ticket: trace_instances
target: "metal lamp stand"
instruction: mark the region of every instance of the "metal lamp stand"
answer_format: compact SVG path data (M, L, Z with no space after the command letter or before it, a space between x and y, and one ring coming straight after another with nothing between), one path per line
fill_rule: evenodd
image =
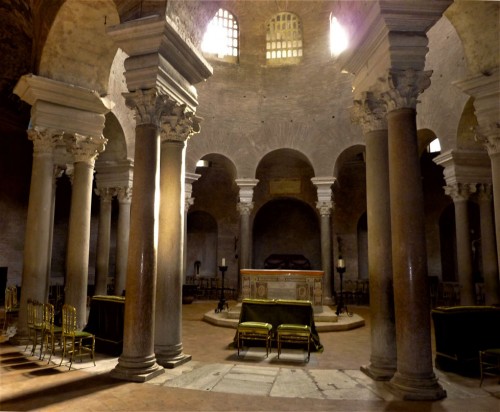
M224 280L225 272L227 271L228 267L229 266L219 266L219 269L221 273L221 279L222 277L221 284L221 289L220 300L219 300L217 308L215 309L215 313L221 312L225 307L228 311L229 310L229 306L225 299L224 289Z

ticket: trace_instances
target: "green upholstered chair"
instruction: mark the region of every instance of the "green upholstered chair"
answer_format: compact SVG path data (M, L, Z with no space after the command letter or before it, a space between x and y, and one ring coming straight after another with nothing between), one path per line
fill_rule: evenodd
M44 324L42 340L42 346L40 352L40 359L43 360L48 350L50 350L50 354L48 362L49 364L52 356L55 352L55 344L57 339L61 347L62 347L61 337L62 333L62 327L54 325L54 316L55 312L54 307L51 303L44 303ZM42 353L42 351L45 347L45 349Z
M75 357L80 357L90 355L95 367L95 336L91 333L77 330L77 316L76 307L64 303L62 311L62 338L63 352L60 364L61 365L65 357L68 355L70 356L70 361L69 370Z
M265 342L266 348L266 358L271 350L272 327L271 323L249 321L239 323L237 329L237 352L239 356L243 341L250 340L260 340Z
M485 375L500 376L500 348L495 348L493 349L487 349L479 352L480 376L480 386L482 385Z

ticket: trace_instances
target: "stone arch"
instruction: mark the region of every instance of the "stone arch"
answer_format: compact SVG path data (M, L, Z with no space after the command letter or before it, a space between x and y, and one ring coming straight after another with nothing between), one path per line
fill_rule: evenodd
M309 260L312 269L321 270L321 263L320 230L316 212L311 206L304 201L289 197L280 197L269 201L262 206L255 215L253 230L253 268L264 268L264 261L270 254L291 255L302 255Z
M114 42L106 33L106 28L119 23L119 17L114 2L110 0L94 2L91 8L87 2L79 0L67 0L58 10L44 45L39 64L39 74L44 77L94 90L101 94L107 93L110 70L117 48Z

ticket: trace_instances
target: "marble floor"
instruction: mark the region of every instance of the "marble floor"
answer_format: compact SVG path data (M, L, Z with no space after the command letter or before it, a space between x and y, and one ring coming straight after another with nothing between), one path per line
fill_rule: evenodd
M370 351L370 310L366 307L353 307L353 311L365 320L365 326L340 332L319 332L324 349L323 353L312 353L309 363L304 362L306 354L301 350L285 350L278 360L275 349L267 358L263 348L246 348L237 356L236 351L228 346L235 334L234 328L215 326L202 320L217 304L213 301L196 301L192 304L183 306L183 337L184 353L192 355L193 360L142 384L115 380L107 373L116 365L117 359L98 354L95 367L91 361L76 362L70 371L57 355L50 364L7 342L0 343L0 410L75 411L437 411L496 412L500 410L500 385L497 378L489 378L479 388L479 380L436 370L440 383L447 392L447 398L434 402L401 401L394 396L384 383L373 381L359 371L359 366L368 363Z

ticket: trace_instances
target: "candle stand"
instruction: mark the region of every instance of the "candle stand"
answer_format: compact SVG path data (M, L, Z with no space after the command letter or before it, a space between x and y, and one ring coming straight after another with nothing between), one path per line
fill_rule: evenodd
M341 313L345 312L348 316L352 316L352 312L349 312L347 307L344 303L343 286L343 274L347 268L338 266L336 269L339 274L340 278L340 292L338 301L337 305L336 314L338 317Z
M225 290L224 285L224 280L225 272L227 271L228 267L229 266L219 266L219 269L221 273L221 290L220 299L218 303L216 310L215 308L215 313L221 312L225 307L228 311L229 310L229 306L225 299L225 295L224 290Z

